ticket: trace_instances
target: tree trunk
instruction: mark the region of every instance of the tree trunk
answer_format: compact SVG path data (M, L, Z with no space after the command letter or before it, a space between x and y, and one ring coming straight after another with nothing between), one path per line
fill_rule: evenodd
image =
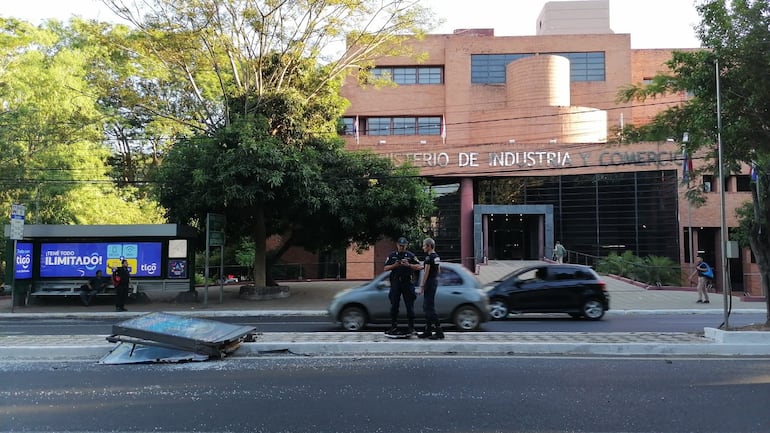
M266 235L266 226L264 214L264 210L260 207L256 209L253 235L254 249L254 280L253 278L254 286L258 288L266 286L267 276Z

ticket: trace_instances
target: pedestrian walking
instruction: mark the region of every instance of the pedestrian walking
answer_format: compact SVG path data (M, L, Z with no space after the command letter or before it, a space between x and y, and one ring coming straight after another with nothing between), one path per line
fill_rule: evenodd
M699 256L696 259L696 266L689 278L691 282L697 274L697 287L698 299L695 303L710 303L707 289L707 285L710 279L714 277L713 269L704 261L703 257Z
M385 334L395 336L404 336L409 337L415 334L414 327L415 316L414 311L414 302L416 297L413 280L414 272L420 269L421 265L413 252L407 251L408 241L405 237L400 237L397 242L396 250L390 253L387 258L384 268L385 271L391 271L390 276L390 288L389 292L391 327ZM401 300L403 297L407 316L408 326L405 332L398 328L398 318Z
M423 270L422 279L419 287L417 293L424 296L423 303L423 309L426 320L425 330L417 336L420 338L427 338L433 340L443 339L444 335L435 307L435 299L438 283L437 279L440 269L440 258L435 249L435 241L431 238L425 238L422 247L426 255L423 264Z
M566 253L566 249L565 248L561 243L561 242L557 240L554 246L553 251L553 260L554 260L558 263L563 263L563 260Z

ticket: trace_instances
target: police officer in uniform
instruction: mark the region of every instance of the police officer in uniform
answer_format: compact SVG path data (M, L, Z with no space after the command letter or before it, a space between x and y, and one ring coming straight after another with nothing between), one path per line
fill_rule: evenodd
M397 242L397 249L388 255L384 268L385 271L391 271L390 278L390 284L389 299L391 304L390 315L392 328L385 332L388 335L405 335L409 337L416 334L414 328L415 315L414 312L414 302L416 297L412 279L415 271L419 270L421 265L413 252L407 251L408 241L405 237L400 237ZM398 317L400 304L402 296L403 297L407 315L408 325L406 333L398 329Z
M419 338L427 338L433 340L444 339L444 334L437 314L435 308L435 299L438 283L438 275L440 268L440 258L438 254L435 250L435 241L431 238L427 238L423 240L423 250L426 255L423 264L423 277L418 289L417 293L424 295L423 304L423 309L426 319L426 324L424 332L418 335Z

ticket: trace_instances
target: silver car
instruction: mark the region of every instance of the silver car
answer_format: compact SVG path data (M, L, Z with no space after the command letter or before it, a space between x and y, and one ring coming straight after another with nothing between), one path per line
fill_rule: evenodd
M438 277L438 287L435 300L437 314L442 323L451 323L459 330L465 331L476 330L489 318L488 298L479 280L463 266L452 263L442 263ZM381 274L371 281L359 286L345 290L335 295L328 308L328 313L333 322L341 324L342 328L349 331L360 331L368 324L390 324L390 305L388 297L390 285L389 271ZM414 308L418 322L424 317L422 309L423 296L417 296ZM406 323L405 308L402 301L399 311L400 315L400 323Z

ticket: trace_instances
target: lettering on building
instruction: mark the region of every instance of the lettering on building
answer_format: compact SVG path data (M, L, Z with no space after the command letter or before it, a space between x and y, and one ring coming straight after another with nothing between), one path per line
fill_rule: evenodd
M508 169L513 168L529 169L534 168L554 168L631 165L640 166L654 166L658 167L674 165L681 161L681 155L671 151L628 151L610 150L598 152L579 152L575 158L568 151L544 151L534 151L466 152L414 152L392 153L385 155L397 164L409 163L418 167L432 168L437 167L458 167L462 168L473 167L502 168Z

